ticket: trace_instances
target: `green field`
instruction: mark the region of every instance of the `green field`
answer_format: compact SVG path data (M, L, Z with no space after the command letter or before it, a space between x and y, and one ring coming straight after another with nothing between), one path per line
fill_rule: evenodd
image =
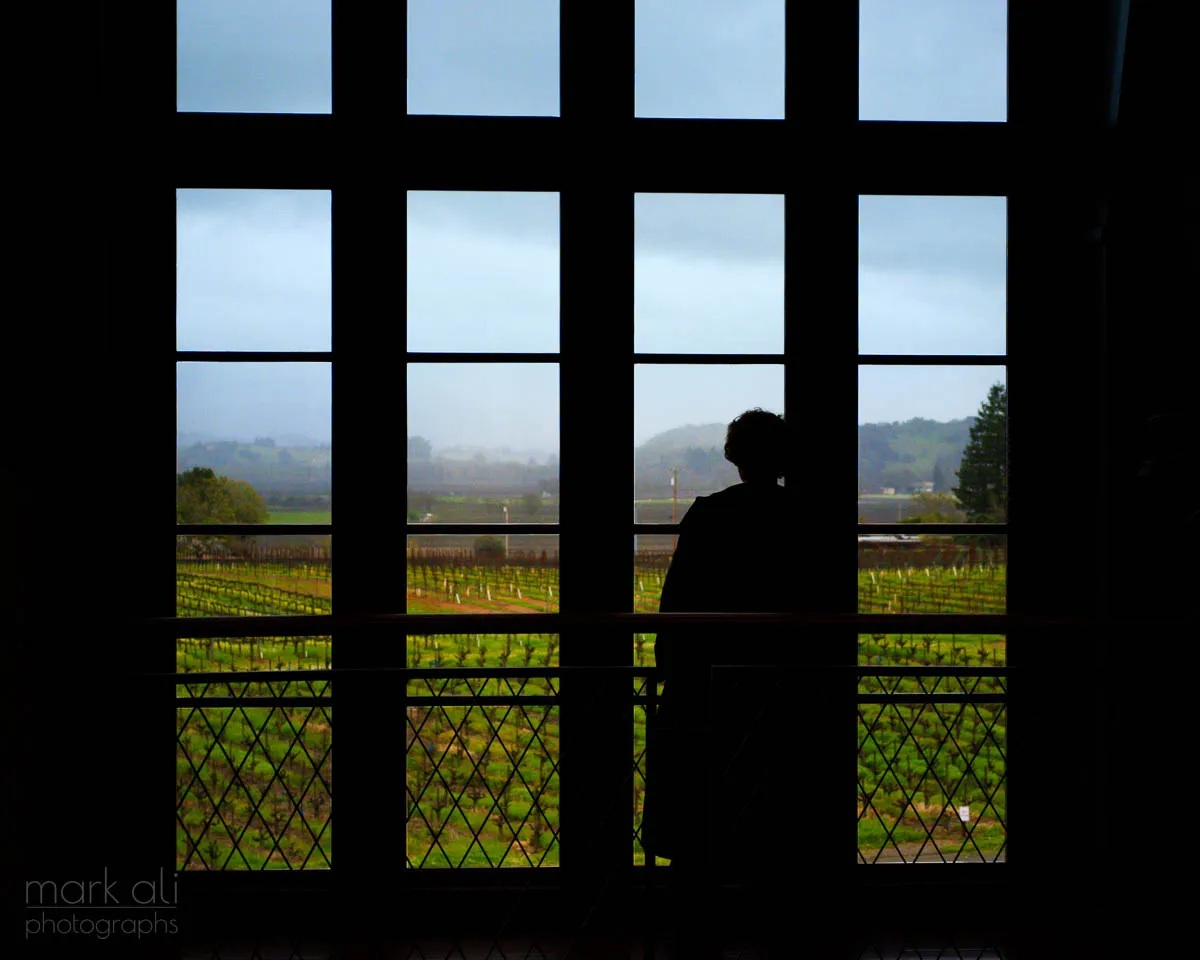
M272 508L268 515L267 523L272 524L327 524L331 522L331 510L291 510Z
M248 869L326 866L331 855L330 780L331 709L319 702L329 685L304 682L303 671L331 664L328 637L249 641L180 640L176 651L181 694L198 702L178 710L179 868ZM412 866L554 865L558 863L558 706L436 706L409 703L407 719L408 863ZM859 853L862 860L1003 859L1006 813L1006 718L1002 704L862 703L859 710ZM179 616L327 613L332 609L331 561L327 554L260 557L200 557L191 549L177 558L177 603ZM551 612L559 609L558 557L536 551L480 563L467 549L411 552L407 564L406 604L409 612ZM897 555L858 573L859 607L864 612L1003 612L1006 567L999 555L950 557L920 567ZM939 681L874 673L871 667L916 666L1004 666L1005 641L996 635L877 635L859 637L860 693L1002 692L1002 678L973 676ZM552 634L413 637L407 641L410 667L552 667L558 665L558 638ZM409 681L409 698L458 693L554 695L554 678ZM651 612L657 609L668 557L643 554L634 559L633 609ZM632 704L634 740L631 789L634 862L645 860L637 838L644 790L645 708ZM313 705L266 708L203 707L202 698L247 692L309 698ZM244 684L186 684L186 675L210 669L246 674ZM654 666L654 635L633 637L633 663ZM282 671L283 677L254 680L252 673ZM958 818L961 806L970 808L966 823Z

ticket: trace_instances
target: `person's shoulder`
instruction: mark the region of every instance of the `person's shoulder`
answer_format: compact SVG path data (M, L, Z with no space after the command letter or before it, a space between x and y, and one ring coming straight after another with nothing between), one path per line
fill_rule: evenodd
M745 496L748 490L748 485L744 483L736 483L713 493L703 498L711 503L720 504L734 502Z
M743 482L732 485L712 494L705 498L713 508L734 508L764 500L775 500L784 498L784 487L777 485L768 485L752 484Z
M712 508L713 502L713 498L718 494L711 494L697 496L688 508L681 521L681 523L695 522L697 518L702 518L708 515Z
M746 500L745 484L737 484L710 494L697 497L685 516L684 521L689 522L689 526L720 524L744 512Z

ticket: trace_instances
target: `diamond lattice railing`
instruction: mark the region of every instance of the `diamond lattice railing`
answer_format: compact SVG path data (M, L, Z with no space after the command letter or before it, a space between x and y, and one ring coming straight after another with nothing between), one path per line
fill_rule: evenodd
M559 788L558 682L555 676L514 676L469 677L422 676L409 680L406 754L408 863L409 867L550 866L558 864L558 806Z
M634 704L633 709L633 768L632 775L633 797L633 864L638 865L646 864L646 854L642 844L642 825L646 785L646 750L647 718L653 708L649 702L649 676L634 676L633 681ZM659 857L654 861L658 864L668 864L669 860ZM656 690L660 695L663 685L659 680Z
M1006 678L998 671L982 674L959 672L947 674L893 670L860 674L858 720L858 862L996 862L1004 859L1006 844Z
M273 677L177 682L177 867L181 869L293 869L331 866L331 685L327 679Z

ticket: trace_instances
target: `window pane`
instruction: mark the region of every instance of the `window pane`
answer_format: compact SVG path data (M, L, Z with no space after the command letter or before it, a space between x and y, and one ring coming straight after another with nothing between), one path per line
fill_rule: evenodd
M176 685L177 721L177 869L216 869L237 870L325 868L332 866L331 823L331 767L332 683L326 679L308 680L299 670L329 668L329 637L178 640L177 652L180 674L218 669L254 671L255 678L227 682L195 681L181 674ZM237 697L238 707L205 705L213 697ZM275 697L310 698L312 703L278 705L271 702Z
M1001 861L1006 858L1006 637L992 634L874 634L859 635L859 862L886 862ZM862 613L1004 613L1006 609L1006 537L924 536L907 537L859 536L858 612ZM917 694L928 694L929 700L911 700Z
M409 114L555 116L559 114L559 3L555 0L512 0L506 3L492 3L475 0L407 0L407 109Z
M331 537L327 536L265 536L247 537L192 535L177 537L177 616L315 615L331 613L332 575ZM293 658L270 655L260 643L259 648L246 650L248 660L263 669L281 669ZM187 661L193 670L219 670L242 669L238 656L223 656L210 663L196 660L200 653L193 652ZM302 665L311 665L309 654L302 654Z
M291 113L329 113L332 108L331 8L330 0L177 0L177 109L181 111Z
M465 352L556 352L559 344L559 202L557 193L408 191L407 197L407 348L411 351Z
M1004 614L1006 610L1007 538L1003 536L869 535L858 537L858 613ZM935 665L969 663L976 654L980 664L1003 665L1004 648L970 648L964 661L951 646L930 648L926 643L923 654L914 640L910 648L905 646L912 638L899 638L893 655L905 654L904 663ZM889 662L887 649L880 651L860 662ZM966 643L959 638L950 638L957 644Z
M410 536L407 542L407 613L511 613L558 612L560 599L557 535L502 534ZM508 644L500 637L501 649L488 649L482 642L475 644L470 656L475 666L531 664L540 645L527 645L518 637Z
M452 677L410 679L407 694L406 778L407 868L525 867L559 865L559 709L557 705L557 677L468 678L460 675ZM470 700L483 696L504 698L500 704L470 704ZM422 638L420 643L429 654L438 638ZM522 702L521 697L553 698L548 702Z
M782 118L784 114L785 42L785 3L781 0L744 0L736 4L711 0L637 0L635 7L635 116L643 117L712 118Z
M996 197L864 196L859 198L859 351L870 354L1004 354L1006 350L1006 198Z
M245 350L328 351L331 343L331 196L329 191L177 189L177 272L176 305L177 348L181 350Z
M858 513L860 522L1004 522L1006 518L1008 454L1006 373L1001 366L859 366L859 490Z
M519 515L527 522L554 522L558 505L559 393L558 364L413 364L408 365L408 485L411 513L416 523L426 518L439 522L504 522L503 500L509 500L509 523Z
M635 536L635 545L633 579L633 611L637 613L655 613L659 611L663 583L673 554L676 539L671 536L643 536ZM654 642L655 635L651 634L635 635L635 665L655 666Z
M859 637L858 722L858 862L1001 862L1006 860L1007 822L1007 716L1006 637L989 635L921 635L872 634Z
M1007 114L1007 0L860 0L859 119L867 120L944 121L1005 121Z
M327 522L331 508L331 380L329 363L183 363L177 364L177 521L187 523L221 522L262 523L271 521ZM310 515L303 521L288 514L288 508L302 509Z
M557 634L441 634L408 637L408 666L427 669L524 668L532 672L498 678L415 678L408 683L408 734L406 760L408 788L408 867L554 866L558 864L558 710L555 704L521 702L521 696L557 697L558 679L537 671L559 666ZM410 536L407 553L407 613L558 612L558 536L507 536ZM503 703L468 707L463 701L477 696L506 697Z
M635 349L639 352L672 353L782 353L784 306L784 197L772 195L638 194L635 199Z
M782 365L696 365L640 364L635 366L634 442L635 446L635 521L645 523L667 523L681 519L694 499L739 482L736 468L723 457L724 440L729 421L747 409L761 407L782 414L784 382Z

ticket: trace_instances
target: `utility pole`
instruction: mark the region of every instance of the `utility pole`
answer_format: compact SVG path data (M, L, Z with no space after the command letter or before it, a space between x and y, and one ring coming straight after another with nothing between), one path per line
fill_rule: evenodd
M677 523L677 476L680 468L674 467L672 470L671 484L672 490L672 523ZM676 533L673 539L673 550L677 548L677 544L678 538Z
M504 501L503 508L506 527L509 522L509 515L508 502ZM505 540L505 559L507 562L509 555L509 536L506 529Z

